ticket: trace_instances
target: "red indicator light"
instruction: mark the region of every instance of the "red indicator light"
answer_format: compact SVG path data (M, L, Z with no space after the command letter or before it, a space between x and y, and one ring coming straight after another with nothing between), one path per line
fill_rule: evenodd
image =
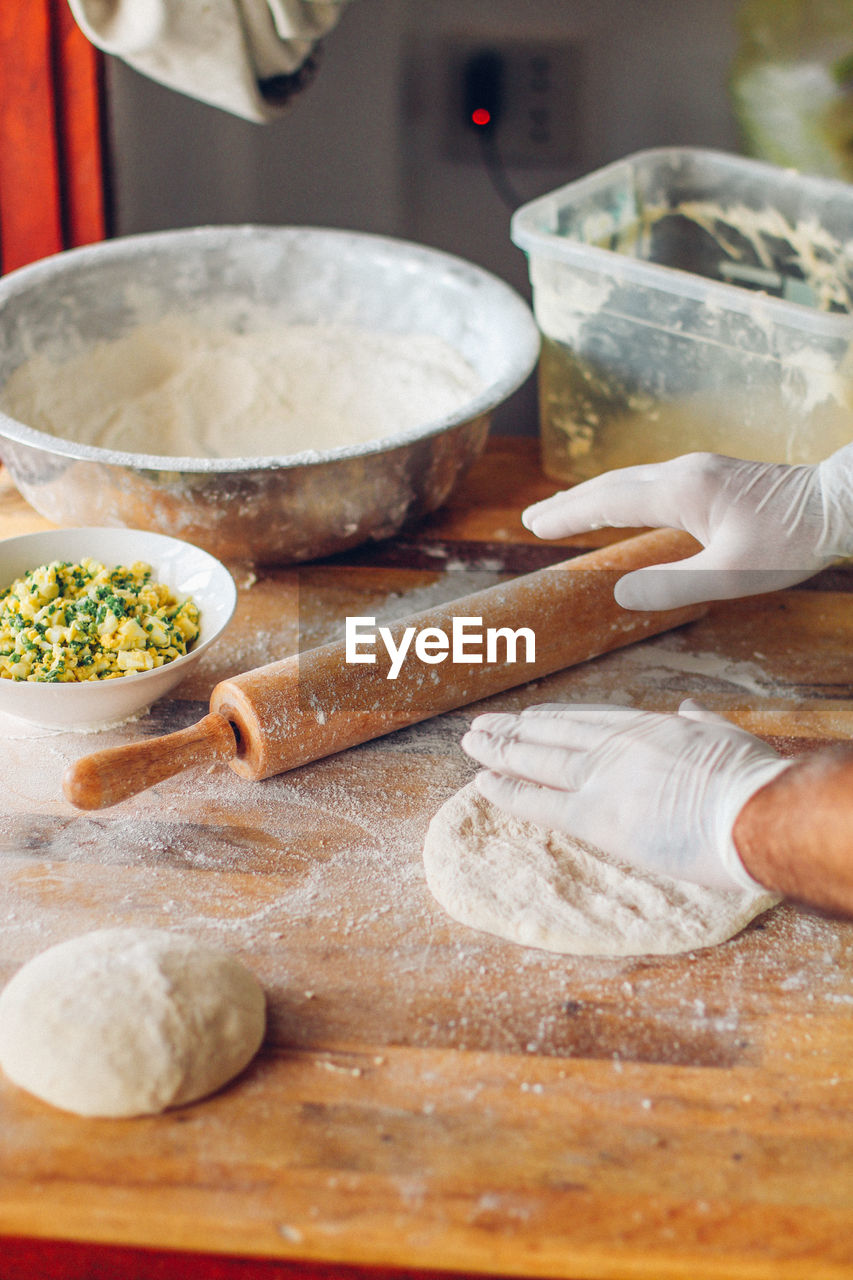
M476 109L472 112L471 119L474 124L481 127L488 125L491 120L491 113L485 108L481 107Z

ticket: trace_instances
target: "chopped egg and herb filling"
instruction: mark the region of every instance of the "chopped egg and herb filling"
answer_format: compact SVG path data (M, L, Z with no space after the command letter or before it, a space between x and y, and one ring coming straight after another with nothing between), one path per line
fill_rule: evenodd
M68 682L110 679L159 667L185 654L199 635L199 609L191 598L180 600L168 586L152 581L152 567L144 562L109 569L91 558L77 564L55 561L26 572L0 596L0 678L31 681Z

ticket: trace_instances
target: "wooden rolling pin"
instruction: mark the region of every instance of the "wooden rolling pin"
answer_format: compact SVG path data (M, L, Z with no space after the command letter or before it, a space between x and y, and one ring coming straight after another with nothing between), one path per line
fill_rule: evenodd
M648 565L678 560L695 553L699 546L687 533L658 529L415 614L389 626L396 646L405 628L439 628L450 637L454 617L482 618L482 628L531 628L535 634L535 661L527 663L522 642L515 662L506 661L503 647L498 660L469 665L446 660L432 666L419 661L411 647L396 679L386 678L391 664L384 645L377 641L375 665L347 663L343 640L280 660L215 685L208 714L198 724L172 734L96 752L73 763L62 778L65 797L79 809L96 809L111 805L186 769L223 760L246 779L261 780L562 669L694 619L705 611L703 605L658 612L635 612L622 609L613 599L614 582L624 573Z

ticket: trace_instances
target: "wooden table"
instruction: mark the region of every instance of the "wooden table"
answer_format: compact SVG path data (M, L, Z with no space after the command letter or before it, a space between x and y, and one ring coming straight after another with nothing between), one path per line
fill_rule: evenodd
M214 681L323 639L332 619L367 604L391 618L434 597L459 597L494 571L523 572L566 554L529 537L518 522L520 508L554 488L538 471L533 442L495 440L448 506L409 537L332 564L276 572L235 566L241 602L228 634L176 695L142 720L97 737L39 731L6 717L0 725L4 796L0 813L0 982L49 944L100 926L126 924L179 928L230 949L259 975L269 995L269 1033L261 1054L240 1079L213 1099L154 1118L93 1122L62 1113L0 1081L0 1222L10 1266L34 1248L51 1276L49 1242L124 1247L360 1266L583 1278L838 1280L853 1272L853 926L789 904L778 907L726 945L670 958L576 959L519 948L451 922L425 888L420 854L429 817L474 771L457 744L472 710L460 711L261 784L243 782L226 767L178 778L109 811L79 814L62 799L58 783L66 763L98 746L180 727L199 719ZM542 700L612 701L666 711L693 695L790 753L853 736L853 573L837 569L794 591L714 607L696 623L491 700L490 706L515 709ZM0 479L0 535L45 525ZM243 1275L245 1271L193 1270L189 1257L179 1275Z

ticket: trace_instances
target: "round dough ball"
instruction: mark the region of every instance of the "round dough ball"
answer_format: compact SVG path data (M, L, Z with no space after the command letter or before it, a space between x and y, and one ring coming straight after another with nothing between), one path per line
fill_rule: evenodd
M612 956L675 954L718 944L735 936L754 917L780 901L774 894L711 889L627 866L559 831L516 819L488 802L472 781L449 799L434 816L427 831L423 856L427 883L435 898L456 921L518 944L566 954Z
M254 974L227 954L200 945L190 937L159 930L117 928L85 934L50 948L27 962L0 993L0 1066L13 1082L50 1104L86 1116L119 1117L159 1113L168 1107L186 1104L215 1091L240 1072L258 1051L265 1031L265 996Z

